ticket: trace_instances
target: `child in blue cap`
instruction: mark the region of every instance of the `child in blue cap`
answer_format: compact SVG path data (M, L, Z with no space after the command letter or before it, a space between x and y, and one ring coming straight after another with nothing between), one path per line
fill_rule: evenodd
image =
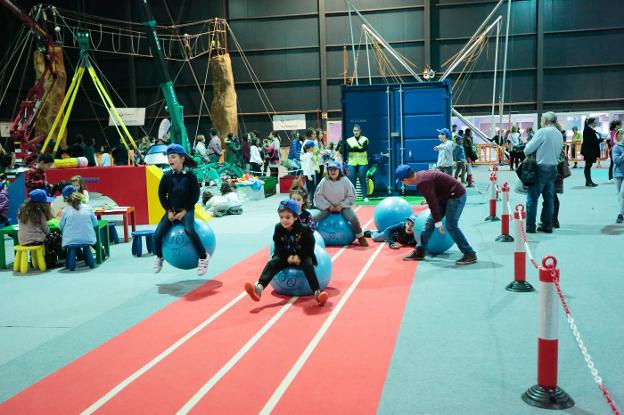
M419 235L416 235L414 231L414 226L417 220L417 215L412 214L403 221L389 227L382 231L374 231L368 230L364 232L364 236L372 239L376 242L387 242L390 249L398 249L402 246L415 246L420 239Z
M48 220L52 219L50 203L55 200L53 197L49 197L45 189L36 189L29 192L29 197L19 209L18 214L18 240L20 245L25 246L45 245L45 260L47 268L52 268L57 266L58 255L61 249L61 233L58 231L51 231L48 226Z
M205 248L202 243L194 228L194 208L199 199L200 189L197 177L186 167L196 167L197 163L186 153L184 147L178 144L172 144L167 149L167 156L171 170L165 173L160 182L158 192L161 204L165 210L165 214L156 229L154 236L155 253L156 257L153 270L156 274L162 269L163 261L162 246L164 237L175 223L179 223L183 225L186 233L199 255L197 275L202 276L207 272L208 258Z
M308 227L301 224L298 218L300 211L299 204L291 199L285 199L280 204L278 208L280 223L275 226L273 238L275 248L273 255L264 268L258 281L254 284L246 282L243 288L254 301L259 301L263 291L277 273L287 268L295 266L302 269L310 287L314 291L314 296L319 305L324 305L328 298L328 292L321 291L314 267L317 263L314 252L315 242L312 230Z

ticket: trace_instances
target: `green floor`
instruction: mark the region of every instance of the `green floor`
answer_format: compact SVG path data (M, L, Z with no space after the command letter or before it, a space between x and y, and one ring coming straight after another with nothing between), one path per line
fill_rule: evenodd
M460 269L452 264L461 255L456 248L420 264L414 279L378 410L379 414L546 414L551 412L527 406L520 398L521 394L536 382L536 358L538 298L537 293L510 293L503 288L513 279L513 244L493 242L500 233L500 223L486 222L488 196L468 188L468 200L460 225L479 257L479 264ZM19 276L10 271L0 271L0 403L181 297L186 293L269 243L280 195L247 205L242 216L217 218L211 223L218 238L217 249L205 278L198 279L192 271L178 271L166 266L160 274L151 273L152 257L133 258L130 254L130 244L114 245L110 259L94 270L82 270L72 273L59 270ZM581 169L573 169L573 176L565 181L565 193L561 196L561 228L551 235L537 234L529 236L530 245L537 259L545 255L557 255L561 270L561 284L583 339L601 375L621 409L624 404L624 300L623 256L624 226L614 224L617 213L614 185L606 182L603 168L595 173L599 188L585 188ZM581 415L610 413L588 370L560 309L559 314L559 383L576 401L576 406L565 413ZM488 173L484 166L474 170L480 191L486 189ZM514 174L503 169L500 180L515 183ZM538 287L536 272L528 268L528 280ZM511 205L525 201L525 196L514 192Z

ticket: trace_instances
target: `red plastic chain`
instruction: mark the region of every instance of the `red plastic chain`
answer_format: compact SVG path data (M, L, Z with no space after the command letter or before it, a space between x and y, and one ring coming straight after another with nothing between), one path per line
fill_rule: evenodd
M528 244L528 239L524 225L524 224L521 220L520 222L521 234L523 242L524 242L531 264L533 265L535 269L539 269L539 265L535 260L533 257L532 253Z

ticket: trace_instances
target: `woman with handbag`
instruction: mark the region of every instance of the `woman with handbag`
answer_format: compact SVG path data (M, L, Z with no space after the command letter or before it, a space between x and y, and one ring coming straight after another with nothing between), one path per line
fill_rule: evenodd
M598 136L595 130L597 123L596 118L591 117L586 119L583 134L583 140L581 148L581 154L583 155L585 163L584 172L587 187L596 187L597 185L592 181L591 174L591 168L592 166L600 156L600 143L604 140Z

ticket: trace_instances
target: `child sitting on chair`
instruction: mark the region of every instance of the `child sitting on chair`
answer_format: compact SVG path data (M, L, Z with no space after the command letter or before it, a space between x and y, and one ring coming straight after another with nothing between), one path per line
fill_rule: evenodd
M369 246L363 234L359 220L351 207L355 200L355 190L353 185L349 179L345 177L341 169L341 165L336 162L330 162L327 167L328 177L323 178L318 185L314 197L314 204L321 212L314 217L314 221L318 223L327 217L332 213L340 213L346 220L350 222L358 242L362 246Z
M45 190L41 189L34 189L29 194L29 198L20 208L18 214L18 240L20 245L25 246L45 245L45 260L47 268L52 268L57 266L57 261L61 246L61 234L57 231L50 231L47 221L52 218L50 203L55 199L48 196Z
M68 205L62 212L60 223L60 228L62 232L62 247L66 248L73 245L94 245L96 242L96 236L94 227L97 225L97 219L91 207L83 202L83 195L72 185L68 185L63 189L62 194L65 201Z
M275 248L273 256L265 266L258 281L254 284L246 282L243 288L254 301L259 301L263 290L280 271L293 266L300 267L304 273L310 287L314 293L315 298L319 305L324 305L328 298L328 292L320 290L319 283L314 268L317 262L314 252L315 243L313 232L306 226L302 225L298 219L300 211L299 205L293 199L286 199L281 202L278 209L280 223L276 225L273 237Z
M364 232L364 236L372 239L376 242L387 242L391 249L398 249L402 246L415 246L419 240L419 236L414 233L414 226L417 219L416 215L410 215L405 221L391 226L382 231L372 231L368 230Z
M308 226L312 231L316 231L316 223L313 218L311 214L307 209L308 205L308 193L306 189L303 184L300 175L300 178L294 181L289 194L290 199L294 200L298 204L300 208L299 221L304 225Z
M199 199L200 187L196 175L185 167L197 167L196 162L186 154L184 147L178 144L172 144L167 149L167 156L171 170L165 173L161 179L158 191L160 202L166 212L157 227L154 234L154 248L156 257L153 269L155 273L160 272L164 261L162 252L163 240L176 221L184 226L185 231L196 250L199 258L198 262L197 275L202 276L207 273L208 261L207 253L194 227L194 211L195 205Z

